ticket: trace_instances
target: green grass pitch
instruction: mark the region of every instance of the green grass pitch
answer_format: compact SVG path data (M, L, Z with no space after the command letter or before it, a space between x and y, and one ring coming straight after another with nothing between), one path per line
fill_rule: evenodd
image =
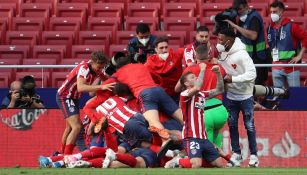
M0 175L159 175L163 174L172 175L307 175L307 168L287 168L289 169L283 168L230 168L232 169L227 168L217 169L218 168L210 169L165 169L161 168L145 169L136 169L132 168L126 169L96 169L92 168L80 169L50 169L28 168L0 168Z

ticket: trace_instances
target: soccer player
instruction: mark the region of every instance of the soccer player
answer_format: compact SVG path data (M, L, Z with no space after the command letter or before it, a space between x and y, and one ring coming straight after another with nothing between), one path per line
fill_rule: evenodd
M182 75L180 79L181 83L185 89L180 95L180 105L182 109L184 116L184 127L182 132L184 141L185 149L188 155L189 159L185 159L177 157L166 163L165 167L168 168L173 167L177 165L188 168L189 167L193 168L197 168L201 167L204 159L208 162L213 166L219 167L223 167L219 154L213 144L208 140L205 128L203 116L203 111L205 104L205 99L213 97L223 92L224 86L223 79L218 66L213 66L212 69L217 75L218 79L217 88L209 91L200 91L203 83L206 64L202 63L199 64L200 68L200 72L197 78L192 72L188 72Z
M97 98L88 102L84 108L85 113L90 117L91 123L88 130L93 130L94 126L99 122L98 127L95 128L95 133L99 132L99 128L104 121L106 121L108 126L112 127L119 133L127 140L131 147L140 147L145 145L149 147L152 140L152 133L148 131L148 126L149 126L144 117L141 113L134 111L126 105L127 99L123 97L129 89L124 92L119 90L124 89L118 86L125 86L120 83L116 84L113 92L119 96L113 96L102 102ZM142 143L146 141L148 143Z
M218 53L215 47L214 48L214 44L211 43L209 39L210 39L209 29L205 26L199 26L196 31L195 39L192 44L187 45L184 51L184 66L187 67L194 65L197 63L196 56L196 48L201 45L207 46L209 49L209 54L211 58L217 58L218 54Z
M143 114L145 118L148 122L151 128L155 128L160 136L165 139L169 139L169 133L165 130L163 126L159 120L159 110L163 111L167 115L172 117L179 121L182 125L182 114L181 110L175 102L168 96L164 90L155 83L148 68L142 64L130 64L130 60L126 57L119 57L116 61L117 72L113 74L112 78L114 78L118 81L128 85L133 94L138 100L140 102Z
M226 109L223 105L221 99L222 101L222 94L217 96L206 100L204 111L204 115L207 135L209 140L210 141L219 147L223 146L222 145L222 135L220 131L223 127L227 121L228 117L228 113ZM197 75L200 73L200 69L199 64L203 63L206 64L207 69L206 69L202 87L201 88L202 91L206 91L217 88L216 87L217 78L216 74L211 71L211 68L216 65L213 60L215 59L207 53L210 51L206 45L199 45L195 50L196 65L193 65L186 68L183 73L189 72L189 71ZM176 91L180 91L183 86L179 80L176 86ZM223 77L225 74L224 70L220 67L221 73Z
M155 48L157 54L148 57L146 62L145 65L150 71L155 73L159 75L161 78L161 83L160 85L170 97L172 97L177 103L179 102L179 98L178 94L174 90L176 84L180 77L182 73L182 64L183 52L171 50L168 46L168 38L166 37L159 37L155 40L154 44Z
M99 51L100 52L92 52L90 61L83 61L72 70L68 75L68 76L59 89L58 89L56 97L58 105L62 110L66 123L66 127L62 137L62 148L61 152L65 154L71 154L73 151L77 137L82 127L81 122L79 118L79 100L82 92L93 92L99 90L109 90L113 87L114 83L103 85L91 85L95 79L99 78L103 80L106 78L102 71L107 64L108 60L105 54Z

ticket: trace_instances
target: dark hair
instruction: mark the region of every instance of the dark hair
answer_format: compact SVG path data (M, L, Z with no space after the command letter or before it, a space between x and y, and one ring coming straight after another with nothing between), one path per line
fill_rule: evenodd
M199 59L202 60L208 59L208 49L207 45L204 44L200 44L196 49L195 51L198 56L199 54Z
M30 75L23 77L21 81L21 88L27 89L31 89L35 88L36 84L34 77Z
M96 63L99 64L104 64L108 63L108 59L109 60L107 56L101 51L96 51L92 52L91 56L91 60Z
M248 4L247 0L234 0L232 5L232 9L233 8L237 10L238 9L240 5L244 5L244 6L248 5Z
M180 80L180 84L185 88L183 89L186 89L186 85L184 84L186 81L188 75L193 74L191 71L189 71L185 73L181 76L179 82Z
M233 29L231 29L227 28L222 30L218 33L221 34L222 34L228 37L230 37L234 39L236 36L235 31L234 33Z
M196 33L203 32L209 32L209 30L207 26L199 26L196 31Z
M118 69L132 62L130 61L129 57L120 57L115 60L116 64L116 68Z
M168 37L166 36L160 36L159 38L158 36L154 42L154 46L157 47L159 43L166 42L168 43Z
M140 33L144 34L145 33L150 32L150 29L148 24L144 23L138 23L136 27L136 34Z
M285 9L285 4L284 6L283 2L276 0L274 2L270 4L270 7L277 8L277 7L283 10Z
M128 87L129 86L123 83L116 83L113 90L114 94L120 96L127 96L132 94L130 88Z

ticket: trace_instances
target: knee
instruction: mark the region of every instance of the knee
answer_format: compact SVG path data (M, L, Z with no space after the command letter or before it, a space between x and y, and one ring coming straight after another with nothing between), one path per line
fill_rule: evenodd
M252 121L247 121L243 124L245 124L245 129L250 132L254 132L255 130L254 122Z
M72 130L77 131L81 131L82 127L83 126L79 123L74 124L72 127L71 125L72 129Z
M195 161L191 160L190 161L192 168L200 168L202 165L202 161L200 160L193 160Z

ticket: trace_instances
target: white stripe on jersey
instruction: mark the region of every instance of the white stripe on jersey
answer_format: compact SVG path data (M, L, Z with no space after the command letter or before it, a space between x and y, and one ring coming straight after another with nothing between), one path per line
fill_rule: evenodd
M117 114L122 118L127 121L130 119L130 118L123 113L119 110L116 110L115 113Z
M106 115L108 115L108 111L101 105L99 105L96 109L96 111L101 112Z
M201 110L199 108L197 111L198 115L197 119L198 117L198 121L199 127L198 125L199 129L199 134L201 139L203 139L203 135L202 131L203 133L202 129L202 125L203 123L201 121L201 116L202 118L201 114Z
M191 117L190 116L191 120L190 124L191 122L191 125L192 133L194 138L196 138L196 134L194 122L194 110L193 112L194 108L195 95L194 95L191 100L191 104L190 111L191 109L190 113Z
M123 107L129 112L133 114L133 115L137 113L137 112L134 111L125 106Z
M119 125L123 128L124 128L124 123L123 123L115 118L114 116L110 116L110 118L109 119L113 121L113 122L118 124ZM120 133L121 131L119 129L114 126L113 127L119 131Z
M72 84L68 91L69 91L69 92L66 97L67 98L77 98L75 97L71 97L71 94L74 87L75 89L75 87L77 83L78 82L76 82ZM77 89L77 91L78 91L78 90Z

